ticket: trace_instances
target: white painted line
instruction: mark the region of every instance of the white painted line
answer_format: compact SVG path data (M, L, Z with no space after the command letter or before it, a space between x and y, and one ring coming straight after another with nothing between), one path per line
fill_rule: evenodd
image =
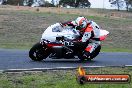
M89 67L93 68L104 67L108 67L106 66L81 66L87 68L88 67L89 69Z
M22 70L30 70L28 69L6 69L9 70L19 70L17 71Z
M24 69L12 69L2 70L2 72L16 72L29 71L40 71L53 70L66 70L73 69L77 69L79 67L57 67L53 68L38 68ZM87 68L92 67L90 68L102 67L106 67L104 66L83 66L81 67Z
M0 70L0 73L4 72L2 71L4 70Z
M54 69L58 68L56 69L74 69L78 67L57 67L55 68Z
M127 67L132 67L132 65L124 65Z
M54 68L32 68L27 70L50 70L51 69L52 70Z
M52 68L33 68L29 69L11 69L3 70L3 72L16 72L29 71L41 71L48 70L52 70Z
M43 72L41 71L52 70L67 70L72 69L76 69L80 66L76 67L62 67L48 68L38 68L24 69L10 69L4 70L0 70L1 74L3 72L23 72L34 71L32 72L36 71L40 71ZM107 67L132 67L132 65L125 65L123 66L81 66L84 68L94 68Z

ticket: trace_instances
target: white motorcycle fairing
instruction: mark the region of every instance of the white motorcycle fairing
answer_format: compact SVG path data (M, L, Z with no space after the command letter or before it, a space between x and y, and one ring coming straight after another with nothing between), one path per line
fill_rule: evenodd
M54 24L50 26L46 29L42 35L42 36L41 40L45 39L51 42L55 42L56 41L56 37L60 37L65 36L63 37L67 38L71 40L75 39L80 36L79 32L75 29L68 27L65 28L60 25L60 23L55 23L57 24ZM101 41L105 40L107 36L109 33L108 31L100 29L100 41Z
M42 35L42 36L41 40L45 39L52 42L56 41L56 37L60 37L64 36L66 38L71 40L75 39L80 36L79 32L76 30L72 28L72 29L68 27L65 28L60 25L60 23L56 23L56 24L50 26L46 29Z

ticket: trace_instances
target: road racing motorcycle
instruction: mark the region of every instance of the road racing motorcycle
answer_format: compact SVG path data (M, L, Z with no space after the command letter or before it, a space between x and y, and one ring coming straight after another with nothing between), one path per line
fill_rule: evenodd
M97 47L95 51L91 53L89 57L88 58L84 58L83 56L83 52L88 44L89 42L89 41L84 43L77 41L80 39L80 35L81 36L79 31L74 28L68 26L64 27L61 26L60 23L56 23L56 24L50 26L46 29L42 35L41 41L37 43L31 48L29 52L29 56L32 60L36 61L40 61L47 58L48 57L54 59L69 59L73 58L72 59L76 57L81 61L87 60L91 60L96 57L99 53L101 49L101 45ZM104 30L100 30L100 37L101 41L105 40L106 36L110 33L108 31Z

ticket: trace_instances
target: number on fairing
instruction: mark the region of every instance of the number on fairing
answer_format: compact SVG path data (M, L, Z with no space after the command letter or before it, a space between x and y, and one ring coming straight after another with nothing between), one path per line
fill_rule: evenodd
M74 46L73 42L71 42L65 41L64 44L66 46Z

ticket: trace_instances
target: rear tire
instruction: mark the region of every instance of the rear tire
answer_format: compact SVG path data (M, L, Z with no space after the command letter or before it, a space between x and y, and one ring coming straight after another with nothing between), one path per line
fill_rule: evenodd
M83 57L83 53L79 54L78 57L79 58L81 62L88 61L90 61L98 55L101 49L101 48L100 44L95 50L95 51L90 54L90 58L85 58Z
M101 45L99 45L95 50L95 51L91 53L90 58L91 56L91 59L95 58L99 53L101 49Z
M37 61L42 61L42 60L47 58L48 57L50 53L49 50L46 45L42 45L41 43L37 43L30 49L29 54L29 56L32 60Z

